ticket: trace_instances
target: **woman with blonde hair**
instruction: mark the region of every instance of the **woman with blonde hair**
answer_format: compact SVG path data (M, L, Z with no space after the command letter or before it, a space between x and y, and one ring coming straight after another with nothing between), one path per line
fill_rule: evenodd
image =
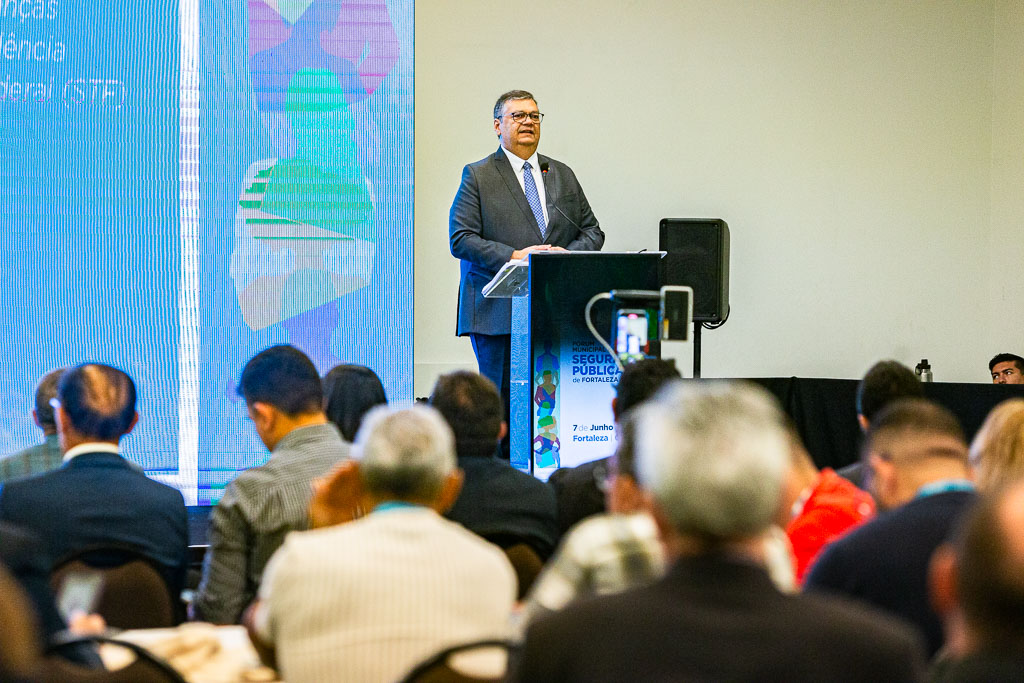
M1016 398L1002 402L991 411L972 442L970 450L970 459L978 488L983 491L988 491L1014 480L1024 478L1024 399Z

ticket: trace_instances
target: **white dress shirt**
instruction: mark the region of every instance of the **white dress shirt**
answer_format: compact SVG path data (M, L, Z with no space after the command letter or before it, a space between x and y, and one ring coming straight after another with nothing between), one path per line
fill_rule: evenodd
M528 161L531 166L531 171L535 181L537 188L546 226L550 223L546 201L546 193L544 183L543 175L540 168L540 163L536 152L527 160L522 159L506 148L502 145L502 149L508 157L519 183L525 194L524 171L523 167L524 161Z
M119 455L119 448L117 444L106 442L91 442L84 443L67 450L63 456L63 462L67 462L79 455L86 453L104 452Z

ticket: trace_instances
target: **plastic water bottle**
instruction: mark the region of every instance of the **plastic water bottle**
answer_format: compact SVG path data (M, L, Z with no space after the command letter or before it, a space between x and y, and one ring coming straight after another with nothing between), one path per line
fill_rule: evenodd
M922 359L915 368L915 372L918 378L922 382L933 382L933 375L930 364L927 359Z

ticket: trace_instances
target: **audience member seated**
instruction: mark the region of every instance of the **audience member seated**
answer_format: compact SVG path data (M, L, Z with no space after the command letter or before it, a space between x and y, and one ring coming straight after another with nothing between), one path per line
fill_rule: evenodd
M795 578L798 585L802 584L805 574L824 546L874 515L875 505L871 496L828 468L819 471L801 442L795 428L789 426L790 459L783 485L783 493L777 523L784 529L792 550Z
M181 595L188 564L188 541L186 511L180 491L147 478L120 455L118 442L133 429L138 420L135 384L125 372L106 365L86 364L67 370L58 384L55 415L64 455L61 468L31 478L9 481L0 488L0 519L23 527L46 543L48 556L55 565L68 556L96 546L132 548L158 565L172 595Z
M5 567L28 601L33 623L38 625L43 645L50 643L55 635L66 630L68 626L58 610L49 581L50 570L52 566L45 545L30 532L20 527L0 521L0 564ZM60 651L61 655L70 660L89 667L98 667L101 661L90 646L78 646ZM7 628L10 622L0 621Z
M335 472L356 472L362 508L370 514L350 522L289 535L267 568L260 595L247 620L256 644L273 648L282 678L290 683L338 681L395 681L433 653L462 642L505 637L516 590L514 573L502 551L440 515L458 496L462 478L456 466L453 435L438 413L426 406L400 411L379 408L369 414L358 436L355 451L360 461Z
M563 540L558 552L541 575L528 596L522 616L524 626L544 614L559 610L577 598L614 593L632 587L648 584L663 575L665 561L664 552L655 523L647 510L643 491L636 481L633 441L635 429L630 414L618 418L618 445L609 463L610 477L606 493L609 513L591 516L577 524Z
M880 608L917 626L926 639L930 654L936 653L943 643L942 626L930 603L927 586L928 567L933 551L946 540L962 512L974 499L963 432L956 418L947 410L924 399L904 399L891 404L871 422L862 455L871 472L874 497L884 513L826 547L806 579L806 589L844 595Z
M1010 399L999 404L990 412L971 444L970 451L970 459L976 484L981 491L993 490L1000 486L1024 477L1024 399Z
M559 533L563 534L570 528L588 516L606 512L605 484L609 477L610 457L583 464L573 468L560 468L553 473L547 482L555 489L558 501ZM652 396L662 385L671 380L680 378L680 374L672 361L645 359L625 366L616 386L616 395L611 404L612 412L618 429L620 418L635 406Z
M284 344L269 348L253 357L243 369L238 389L244 399L255 430L271 454L266 464L242 472L228 485L211 516L209 534L210 547L204 558L203 575L193 607L195 618L222 624L237 623L243 611L255 597L266 563L281 544L288 532L307 528L313 479L324 474L334 465L349 455L349 446L324 413L321 380L313 363L298 349Z
M653 501L653 514L673 562L665 578L649 586L576 603L531 625L513 681L715 680L754 681L916 680L924 667L920 642L906 626L860 607L816 596L783 594L774 587L762 563L763 536L774 520L789 456L782 414L764 391L744 385L678 383L639 409L637 428L637 470Z
M503 547L508 547L518 542L526 543L544 560L551 556L557 541L556 502L554 493L545 483L512 467L507 460L496 457L497 447L508 426L502 421L503 411L499 392L489 379L476 373L462 371L440 376L428 401L444 418L454 434L458 465L466 475L461 494L445 516L477 534Z
M387 403L386 393L380 379L369 367L353 364L342 364L331 369L323 379L324 407L327 418L338 427L343 439L350 443L354 441L364 415L374 407Z
M943 617L946 636L946 648L934 667L932 680L944 682L1018 682L1024 680L1024 482L1019 481L983 499L966 516L953 541L938 550L932 562L931 590L934 603Z
M56 397L58 382L66 369L62 368L47 373L38 383L35 394L35 407L31 412L35 424L43 431L44 442L29 447L19 452L0 459L0 483L11 479L39 474L56 469L62 464L62 455L54 414L50 401Z
M862 432L867 432L875 415L892 402L904 398L924 398L924 391L920 381L911 369L894 360L880 361L872 366L858 384L856 396L857 419ZM862 462L858 461L838 470L838 474L847 479L863 490L869 490L869 485L865 478L866 472Z
M993 384L1024 384L1024 358L1015 354L1007 353L1000 353L993 357L988 364Z

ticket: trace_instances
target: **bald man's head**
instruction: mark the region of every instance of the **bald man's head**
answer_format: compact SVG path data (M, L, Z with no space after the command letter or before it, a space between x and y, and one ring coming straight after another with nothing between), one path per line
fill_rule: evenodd
M125 372L110 366L99 364L83 364L66 371L58 384L57 396L61 409L69 424L79 435L90 441L115 442L132 429L136 416L136 392L134 382Z

